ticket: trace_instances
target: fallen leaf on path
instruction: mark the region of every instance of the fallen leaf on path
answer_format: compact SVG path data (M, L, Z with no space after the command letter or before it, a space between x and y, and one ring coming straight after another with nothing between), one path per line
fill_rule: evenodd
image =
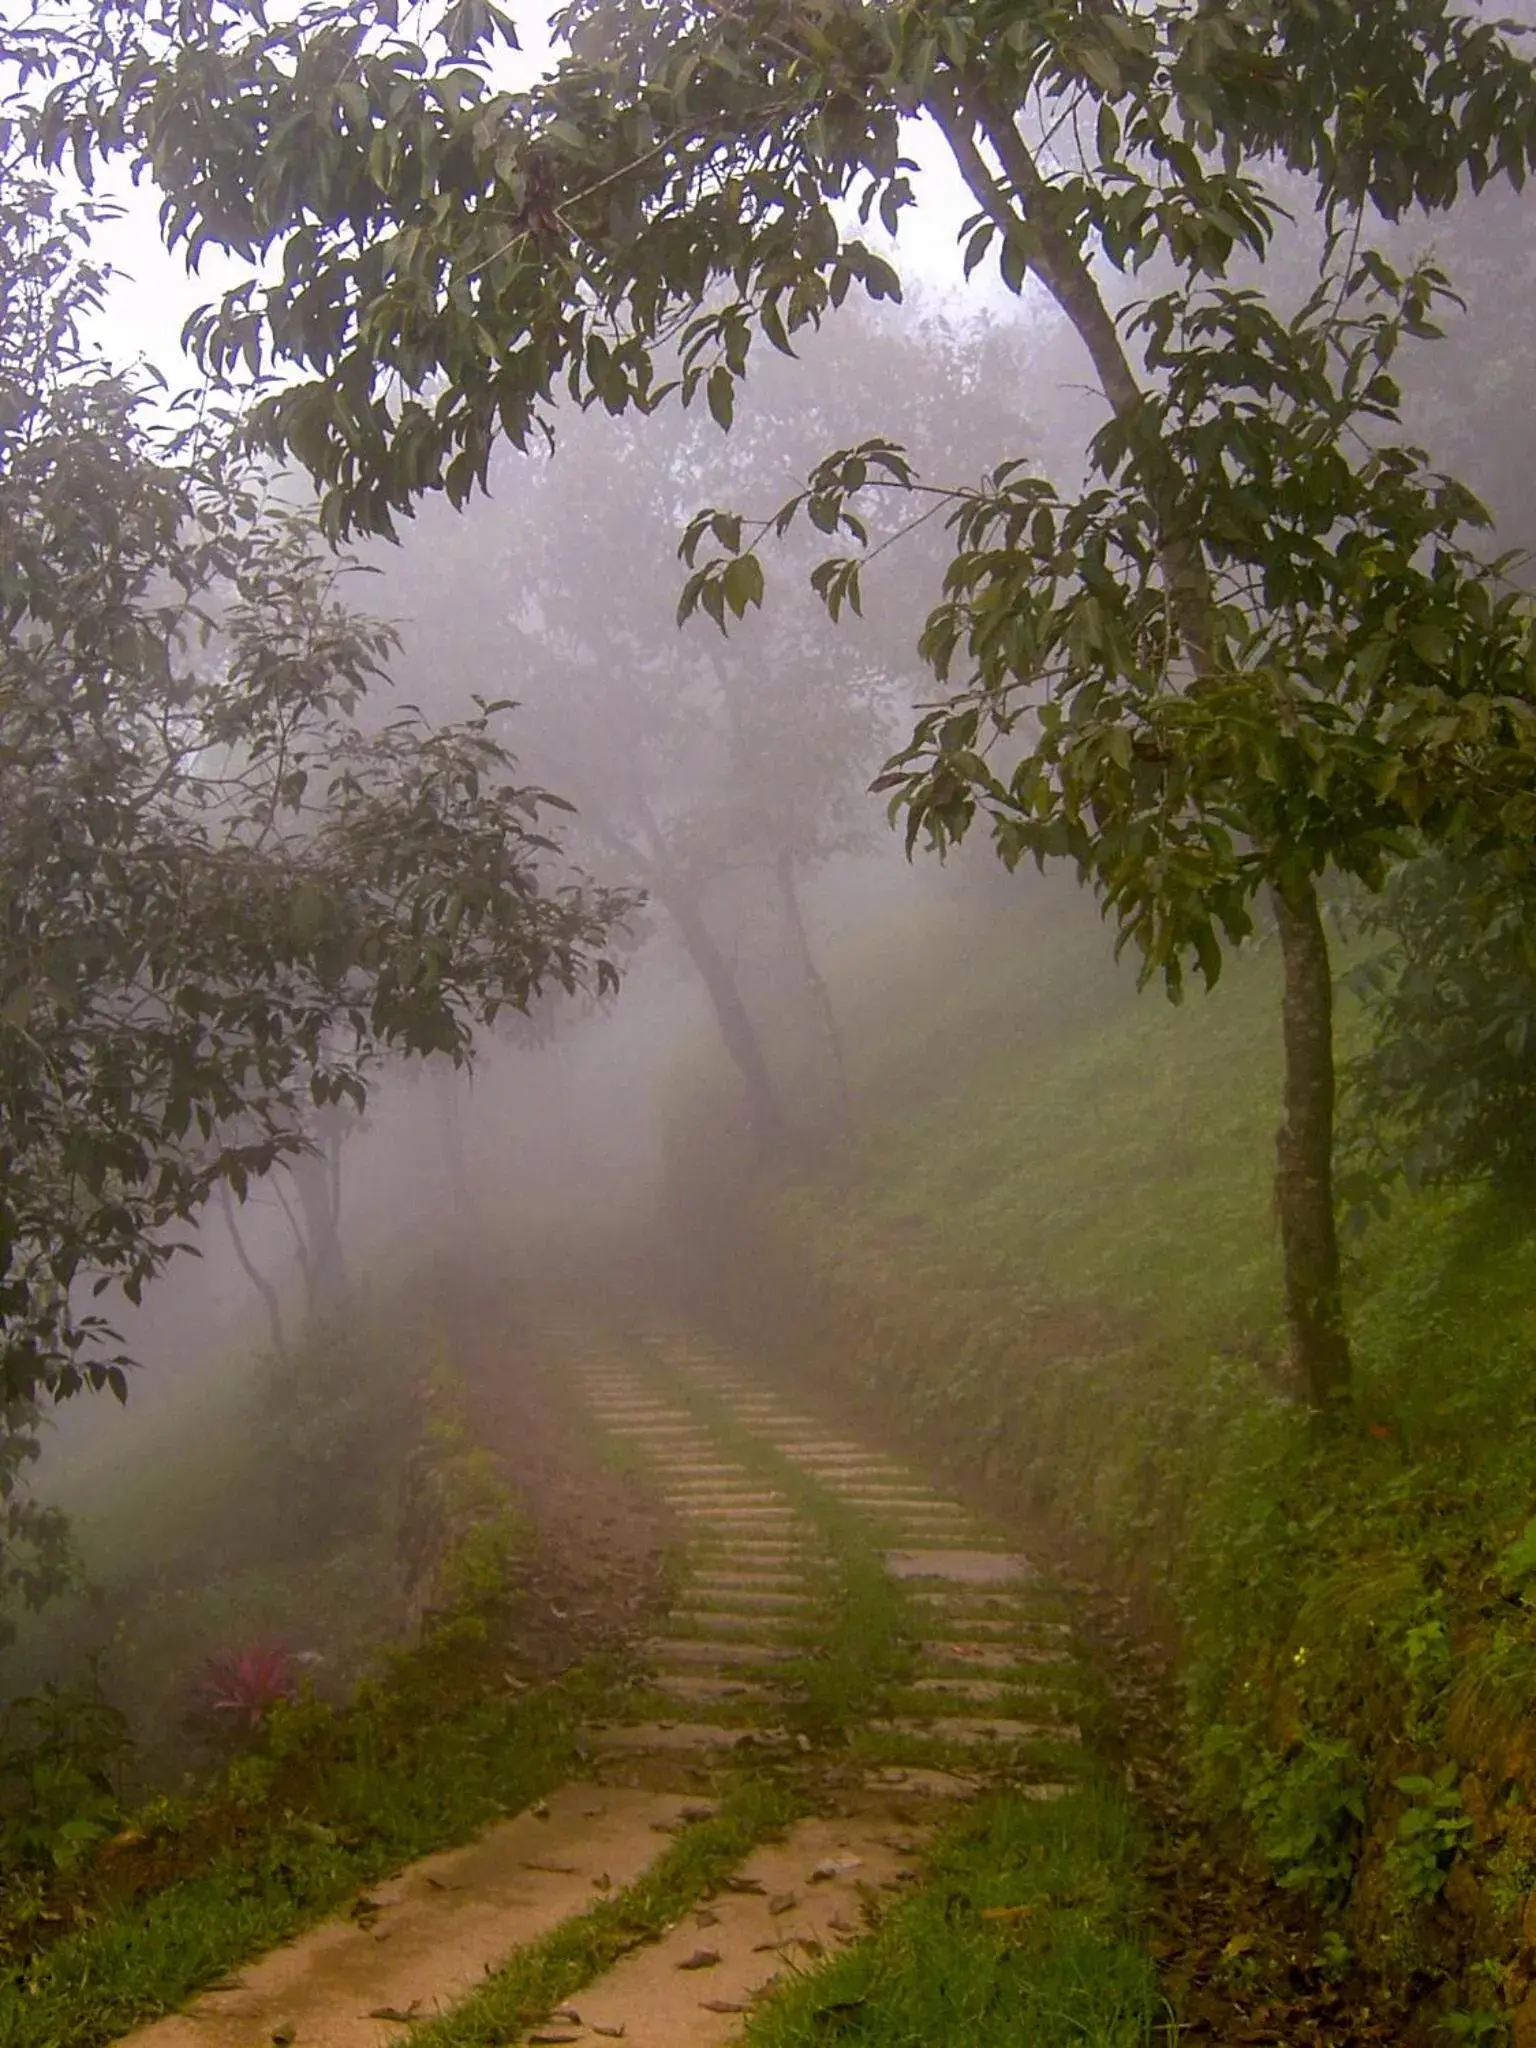
M401 2008L386 2005L369 2011L366 2017L397 2023L408 2023L414 2019L420 2009L421 2001L417 1999L410 2002L409 2006Z
M717 1966L722 1960L720 1952L712 1949L700 1948L678 1963L677 1967L681 1970L700 1970Z
M528 1810L535 1819L547 1821L550 1817L550 1809L547 1802L543 1800L538 1800Z
M610 1874L605 1871L595 1876L591 1881L594 1888L604 1892L613 1889L613 1881Z
M767 1886L759 1879L737 1876L728 1876L723 1880L724 1888L733 1893L747 1895L765 1895Z
M553 2032L542 2031L532 2033L527 2037L529 2044L538 2044L538 2048L559 2048L559 2044L571 2044L579 2041L579 2035L568 2032Z
M751 2009L745 2002L728 2000L701 2000L701 2009L712 2013L724 2015L737 2015L746 2013Z
M568 1864L524 1859L521 1866L527 1870L545 1874L574 1875L578 1874L576 1867Z
M832 1880L850 1873L862 1867L862 1858L855 1856L826 1858L816 1864L809 1874L809 1881L815 1882Z
M605 2038L616 2039L623 2039L627 2030L624 2024L608 2025L597 2023L593 2023L591 2031L596 2034Z
M720 1916L709 1909L705 1908L695 1912L694 1916L696 1926L704 1928L720 1924Z
M776 1895L769 1900L768 1909L771 1915L777 1916L793 1910L799 1903L798 1894L792 1891L786 1891Z

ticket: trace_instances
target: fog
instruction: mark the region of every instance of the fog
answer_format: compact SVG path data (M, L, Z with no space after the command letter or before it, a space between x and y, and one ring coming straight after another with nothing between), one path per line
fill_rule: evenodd
M679 628L680 534L695 510L715 505L767 520L826 451L890 434L933 481L974 483L1002 457L1019 457L1071 488L1103 410L1076 340L1031 297L1021 309L992 292L975 311L930 284L902 307L849 305L790 362L763 350L724 435L702 402L642 420L563 410L553 451L499 452L488 485L462 512L430 499L397 539L364 550L348 597L398 629L393 694L442 722L504 699L493 725L526 780L575 806L549 818L567 875L637 892L636 908L613 942L619 992L601 999L551 992L483 1038L470 1068L393 1063L374 1074L366 1115L316 1127L326 1158L317 1227L297 1172L283 1168L227 1216L214 1204L140 1309L117 1303L113 1315L137 1363L125 1414L101 1397L69 1401L49 1418L36 1489L81 1517L92 1570L90 1518L97 1493L176 1446L158 1482L173 1495L201 1432L214 1434L276 1350L300 1351L313 1320L360 1296L386 1301L443 1258L502 1282L663 1260L679 1219L679 1145L706 1179L826 1165L858 1130L858 1082L843 1015L850 989L901 984L908 958L936 928L974 928L978 955L1011 943L1016 904L1039 899L1064 921L1094 917L1071 882L1002 873L981 834L947 865L905 852L870 785L936 687L913 648L941 584L948 534L895 494L875 509L862 615L833 623L807 583L824 541L802 518L768 559L767 601L722 633L701 614ZM1425 351L1410 373L1412 426L1489 498L1510 545L1536 538L1529 492L1536 428L1514 391L1525 362L1506 331L1511 301L1526 302L1535 261L1529 200L1491 193L1442 236L1470 304L1446 349ZM1275 261L1304 284L1317 239L1303 223Z
M912 649L943 569L942 521L897 537L902 507L865 579L865 617L832 624L806 582L821 537L801 526L771 557L767 603L722 635L700 615L678 630L679 534L694 509L715 504L770 514L828 449L890 433L936 481L974 481L1005 452L1071 484L1103 410L1076 340L1035 298L961 300L930 210L920 239L902 253L918 281L903 307L850 305L789 362L764 350L726 436L700 403L644 421L564 410L554 454L499 452L487 492L461 512L430 499L394 543L365 549L350 599L399 627L393 694L442 720L466 715L477 698L514 700L497 723L525 778L576 805L559 830L573 870L646 896L615 948L622 990L603 1002L554 996L479 1047L472 1070L392 1068L377 1075L365 1120L344 1134L340 1233L350 1277L378 1276L445 1247L510 1242L529 1258L653 1229L667 1202L667 1117L694 1085L720 1107L722 1156L752 1157L753 1089L720 999L737 997L795 1144L824 1132L839 1082L816 978L848 952L895 955L934 913L976 916L1038 884L999 872L980 841L947 871L921 852L908 862L869 784L933 687ZM1435 237L1469 303L1445 347L1421 350L1410 368L1411 426L1488 497L1510 545L1530 537L1531 417L1510 386L1520 362L1502 332L1536 265L1529 199L1492 189ZM139 1308L115 1311L139 1367L126 1416L98 1399L70 1402L51 1418L40 1486L72 1502L86 1497L102 1464L143 1456L163 1413L208 1402L271 1341L271 1317L215 1212ZM290 1340L306 1317L302 1243L281 1188L257 1185L235 1220L244 1252L271 1289ZM103 332L167 357L166 322L138 320L168 280L141 202L127 194L128 223L114 231L124 277ZM1304 276L1317 242L1303 219L1270 267ZM810 951L798 942L780 882L787 861ZM1400 255L1424 244L1412 221L1383 237ZM190 305L206 292L194 279L169 294Z

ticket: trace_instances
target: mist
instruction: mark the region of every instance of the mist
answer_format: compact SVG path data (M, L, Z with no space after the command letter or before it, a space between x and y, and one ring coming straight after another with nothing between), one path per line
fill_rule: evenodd
M1183 2039L1536 2045L1536 1496L1532 1484L1536 1141L1536 414L1531 409L1536 81L1527 27L1448 4L970 12L588 0L519 28L495 7L89 9L64 0L0 34L0 1701L0 2038L21 2048L172 2048L188 2039L362 2048L625 2039L635 2047L1169 2047Z

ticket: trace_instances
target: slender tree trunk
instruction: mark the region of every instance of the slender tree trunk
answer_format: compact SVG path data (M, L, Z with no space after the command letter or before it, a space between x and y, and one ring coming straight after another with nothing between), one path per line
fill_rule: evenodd
M1315 887L1310 880L1273 893L1283 960L1284 1101L1282 1122L1277 1135L1277 1201L1281 1228L1287 1308L1295 1363L1309 1403L1317 1410L1330 1409L1346 1395L1351 1377L1351 1358L1345 1323L1333 1185L1333 1134L1336 1090L1333 1047L1331 962Z
M349 1290L349 1279L339 1231L341 1137L337 1135L324 1141L324 1150L295 1156L290 1169L302 1216L303 1238L301 1257L309 1293L310 1313L321 1314L337 1306Z
M842 1038L829 989L816 961L799 903L792 853L786 848L779 853L775 865L775 874L784 912L809 997L827 1047L835 1085L841 1129L846 1133L851 1123L851 1106Z
M274 1354L281 1364L287 1364L289 1356L278 1291L251 1259L238 1226L234 1202L228 1185L220 1182L220 1200L229 1236L239 1264L262 1300L268 1319Z
M676 923L690 958L708 992L723 1042L742 1079L746 1094L749 1120L757 1143L766 1150L783 1141L786 1120L755 1024L743 1002L730 966L717 946L696 903L681 888L657 885L654 891Z

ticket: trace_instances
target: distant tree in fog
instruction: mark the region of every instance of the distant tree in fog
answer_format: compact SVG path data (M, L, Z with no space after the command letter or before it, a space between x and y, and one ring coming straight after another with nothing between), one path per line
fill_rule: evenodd
M408 688L432 703L475 689L515 697L518 745L540 773L578 801L572 838L593 870L642 887L697 974L741 1083L750 1122L764 1144L831 1127L846 1108L841 1039L802 900L805 886L830 860L869 846L882 817L867 788L922 687L910 650L921 611L903 600L894 562L889 599L857 638L831 629L816 599L781 606L726 642L710 628L677 633L676 538L700 491L743 487L811 454L830 434L879 416L893 386L909 391L913 433L981 471L989 436L1018 410L990 393L1023 368L1018 340L987 329L901 328L849 319L803 363L755 382L728 442L706 417L678 411L639 425L565 415L553 458L498 465L489 500L463 521L430 512L379 558L386 606L417 622L405 637ZM796 1010L798 1058L783 1056L785 1009ZM822 1083L806 1104L808 1056Z
M1001 438L987 479L922 476L901 446L907 394L892 392L890 426L817 462L804 489L757 521L717 509L692 530L686 607L738 622L764 598L762 540L810 525L836 549L812 574L834 617L857 605L880 507L944 507L948 565L919 645L943 695L891 775L915 839L953 842L984 817L1004 860L1073 861L1152 975L1213 978L1266 902L1281 935L1286 1073L1276 1183L1293 1349L1301 1385L1319 1408L1343 1399L1351 1379L1334 1210L1332 976L1318 887L1340 873L1374 890L1415 842L1531 845L1533 655L1528 617L1466 544L1482 507L1400 438L1399 356L1433 326L1447 285L1432 265L1392 265L1369 243L1371 218L1441 211L1493 178L1521 180L1536 161L1536 73L1508 30L1443 0L1261 0L1237 10L1188 0L1032 11L1015 6L579 1L558 18L564 61L524 91L500 91L490 47L512 24L482 0L436 8L424 48L395 29L395 10L317 5L270 27L257 0L145 3L81 39L43 38L63 81L36 132L45 155L121 149L164 190L172 242L283 255L282 277L235 291L197 329L214 368L284 366L260 413L265 435L312 470L334 529L383 528L435 488L463 504L485 480L497 438L536 443L558 388L596 409L653 412L674 392L731 428L739 386L764 345L785 353L854 290L891 300L898 275L857 230L855 215L896 228L918 201L902 125L920 118L973 199L964 263L1047 293L1078 338L1105 408L1079 474L1051 484ZM1279 219L1274 179L1318 208L1326 228L1321 270L1302 299L1227 283L1239 255L1263 265ZM1145 306L1123 307L1118 282L1151 266L1160 283Z

